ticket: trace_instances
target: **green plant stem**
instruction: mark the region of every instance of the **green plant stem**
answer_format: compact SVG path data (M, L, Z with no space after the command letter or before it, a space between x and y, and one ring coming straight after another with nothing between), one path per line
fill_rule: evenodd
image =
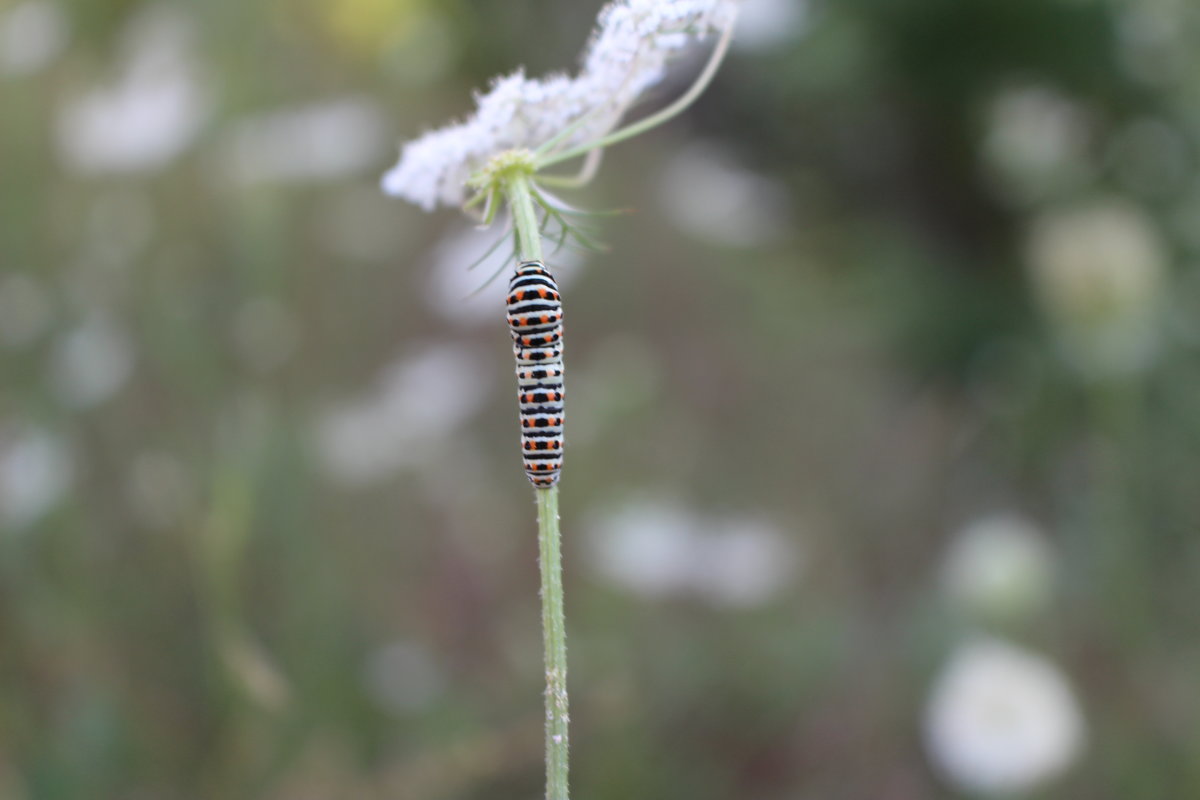
M714 77L728 49L735 26L730 25L722 34L702 72L684 95L662 110L601 138L537 160L537 166L539 170L620 142L633 137L664 123L682 112L700 96ZM586 164L578 177L564 179L554 176L558 180L567 182L556 185L577 185L592 177Z
M564 188L579 188L589 183L597 172L603 153L603 149L596 149L589 152L583 165L577 175L539 175L539 184Z
M569 707L568 700L565 624L557 485L548 489L535 489L537 500L540 556L541 590L546 677L545 699L546 717L545 737L546 751L546 800L568 800Z
M505 191L513 219L518 254L521 261L533 260L542 261L540 229L529 184L529 176L522 174L514 174L505 183Z
M565 624L562 575L561 542L558 509L558 487L535 489L537 508L543 635L546 681L545 696L546 800L568 800L568 780L569 724ZM527 175L517 174L506 181L505 191L513 218L518 256L521 261L542 259L539 225Z

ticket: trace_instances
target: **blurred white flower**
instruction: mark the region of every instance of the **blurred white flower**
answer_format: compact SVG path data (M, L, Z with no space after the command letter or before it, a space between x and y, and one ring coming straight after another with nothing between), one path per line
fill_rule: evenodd
M718 606L749 607L765 604L790 582L800 563L795 543L782 535L777 529L757 520L708 518L669 503L634 503L597 518L590 527L589 538L593 567L608 580L630 591L650 598L694 594Z
M925 714L924 735L930 758L945 778L964 791L995 796L1006 796L1029 791L1066 770L1082 751L1085 735L1084 722L1072 689L1058 667L1043 658L1003 641L984 638L961 644L936 680Z
M808 0L742 0L738 17L734 45L737 49L748 51L770 50L781 46L805 32L808 15L810 10Z
M60 5L52 0L28 0L9 9L0 19L0 73L16 76L33 74L49 65L63 50L68 38L69 22Z
M1079 183L1091 172L1086 153L1090 133L1088 116L1081 107L1054 91L1039 87L1006 90L995 98L988 111L987 127L982 149L984 158L1003 189L1023 200L1035 199Z
M1063 352L1069 362L1087 376L1100 377L1125 374L1143 368L1154 357L1160 340L1159 317L1166 259L1161 239L1144 215L1134 207L1116 200L1097 202L1046 213L1036 220L1029 239L1028 256L1035 290L1058 335Z
M712 145L690 145L668 159L660 184L660 199L668 216L682 229L703 241L734 246L750 246L766 244L777 240L787 232L790 216L788 194L784 187L769 179L739 166L729 154Z
M431 132L404 145L399 163L382 178L383 190L432 211L439 204L457 206L464 200L464 181L494 154L513 148L534 149L582 119L586 120L565 139L564 145L587 142L609 132L645 90L662 79L668 59L695 38L728 29L736 17L737 0L615 0L600 11L597 30L583 56L583 67L575 78L560 74L541 79L528 79L522 70L495 80L487 93L476 96L477 112L463 122Z
M19 273L9 273L0 278L0 343L11 349L20 349L31 344L46 331L52 316L51 302L44 288L29 276Z
M709 533L694 569L693 584L695 590L703 594L715 605L734 607L749 607L761 605L769 601L789 583L797 565L797 554L793 544L776 529L757 520L718 520Z
M375 166L388 147L384 116L375 102L362 97L344 97L298 107L256 114L232 123L224 135L220 151L224 171L235 183L250 184L272 182L332 180L354 175Z
M79 409L93 407L107 400L121 388L132 374L135 360L131 341L123 329L107 315L93 313L57 343L50 366L52 384L60 400L68 406Z
M405 713L420 710L435 700L443 692L444 682L440 669L429 649L423 644L413 641L397 641L380 648L371 654L364 668L364 680L370 696L383 708L394 713Z
M82 173L115 173L153 171L173 161L190 146L207 118L210 102L198 79L192 53L192 24L177 8L165 6L149 6L130 21L124 36L125 51L119 78L113 85L95 88L67 102L61 110L56 125L58 147L67 167Z
M488 255L500 234L496 230L481 231L476 227L463 226L442 238L431 254L425 299L430 308L451 323L466 326L498 323L497 310L503 307L509 279L508 275L498 274L512 255L512 241L509 235ZM548 248L545 260L552 267L560 289L569 287L581 271L577 269L584 261L584 255L577 250L563 250L556 252ZM465 268L479 261L471 271Z
M69 490L73 480L74 468L72 456L65 442L58 436L42 428L26 425L5 425L0 431L0 519L5 525L20 528L35 522L59 503Z
M1049 598L1053 574L1053 555L1048 544L1038 530L1021 518L1005 514L977 519L957 533L946 555L942 575L943 585L952 602L987 620L1003 621L1023 618L1044 606Z
M460 346L445 345L431 348L387 367L372 390L325 413L318 422L315 434L319 457L330 478L347 486L364 486L382 479L401 467L418 465L446 444L446 439L484 404L489 378L485 364L471 352Z
M667 504L632 504L600 518L591 526L590 541L593 556L588 562L609 580L634 592L649 597L658 597L685 592L691 585L698 540L696 528L700 522L685 509Z

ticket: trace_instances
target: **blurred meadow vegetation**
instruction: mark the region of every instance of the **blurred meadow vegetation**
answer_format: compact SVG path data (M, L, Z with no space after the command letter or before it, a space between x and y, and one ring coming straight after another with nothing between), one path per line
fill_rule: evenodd
M589 798L971 798L973 789L936 768L921 722L932 682L959 643L983 631L1043 655L1069 680L1087 731L1070 768L1021 796L1085 800L1200 797L1200 459L1200 174L1200 7L1184 0L747 0L744 35L708 93L685 118L609 153L596 185L571 197L586 208L632 210L599 223L606 253L549 255L564 284L570 405L562 499L577 796ZM600 3L374 0L165 3L124 0L2 0L0 25L0 799L13 800L216 798L532 798L541 792L541 661L533 507L520 466L508 339L497 294L470 295L500 263L465 269L494 240L451 213L424 214L378 192L399 141L469 111L470 90L523 63L532 75L574 66ZM1028 521L1051 561L982 614L946 586L946 554L964 526L999 514ZM658 98L687 85L686 63Z

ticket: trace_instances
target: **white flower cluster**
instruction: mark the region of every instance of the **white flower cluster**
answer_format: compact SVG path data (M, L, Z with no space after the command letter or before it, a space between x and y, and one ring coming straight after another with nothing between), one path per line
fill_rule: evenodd
M731 27L737 12L737 0L615 0L600 11L598 26L584 54L582 68L576 77L558 73L539 80L526 77L522 69L494 81L489 92L476 96L477 112L463 122L430 132L404 146L398 164L383 176L382 190L432 211L439 203L452 207L463 203L465 180L494 154L512 148L536 148L578 122L578 126L561 144L565 146L587 142L609 132L645 90L662 79L668 59L692 40Z
M15 76L33 75L49 65L62 53L69 38L69 19L60 5L54 0L28 0L12 7L0 16L0 75Z
M977 795L1010 797L1023 795L1058 776L1079 757L1085 745L1086 727L1076 696L1065 674L1055 664L1034 653L998 639L986 638L961 644L936 681L925 715L925 742L934 763L948 780L964 791Z
M383 480L401 467L428 464L431 457L446 451L454 433L486 403L489 374L473 352L460 345L448 344L429 348L386 366L373 388L326 411L315 427L315 442L322 466L331 480L347 488L366 487ZM429 386L440 386L447 396L437 403L429 402Z
M963 528L950 545L942 573L942 583L950 599L967 614L982 622L1018 622L1027 620L1047 605L1053 590L1054 554L1042 533L1021 517L1009 513L977 518Z
M211 96L205 85L195 46L196 23L179 4L150 3L130 19L123 33L123 55L114 81L98 84L77 97L70 97L60 110L56 128L58 148L66 168L84 174L137 173L154 172L175 160L194 144L212 111Z
M75 463L68 443L60 436L46 429L22 422L5 420L0 422L0 524L18 529L32 525L66 498L74 481Z
M804 565L804 556L795 539L768 522L753 518L721 517L706 515L662 500L630 503L594 518L588 538L592 551L589 563L602 576L624 589L649 598L696 596L718 607L749 608L764 605L788 588Z
M1049 210L1036 219L1029 236L1028 255L1035 293L1054 328L1065 359L1088 379L1132 374L1147 367L1158 353L1162 334L1160 327L1169 257L1161 236L1142 210L1119 199L1094 199L1077 205Z

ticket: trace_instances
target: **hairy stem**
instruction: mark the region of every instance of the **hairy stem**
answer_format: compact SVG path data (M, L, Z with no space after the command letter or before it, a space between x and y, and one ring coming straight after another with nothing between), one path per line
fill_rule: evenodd
M536 490L538 514L543 630L546 676L545 702L546 714L545 740L546 748L546 800L568 800L568 728L569 724L565 627L558 505L558 491L556 487Z
M559 518L558 511L558 487L536 489L543 634L546 681L545 696L546 800L568 800L568 704L566 647ZM541 260L542 253L539 227L528 176L518 173L506 181L505 191L513 217L518 257L520 261Z
M538 160L536 165L539 170L631 138L664 123L682 112L700 96L714 77L729 47L734 28L732 23L721 35L705 67L687 92L670 105L658 112L599 139Z

